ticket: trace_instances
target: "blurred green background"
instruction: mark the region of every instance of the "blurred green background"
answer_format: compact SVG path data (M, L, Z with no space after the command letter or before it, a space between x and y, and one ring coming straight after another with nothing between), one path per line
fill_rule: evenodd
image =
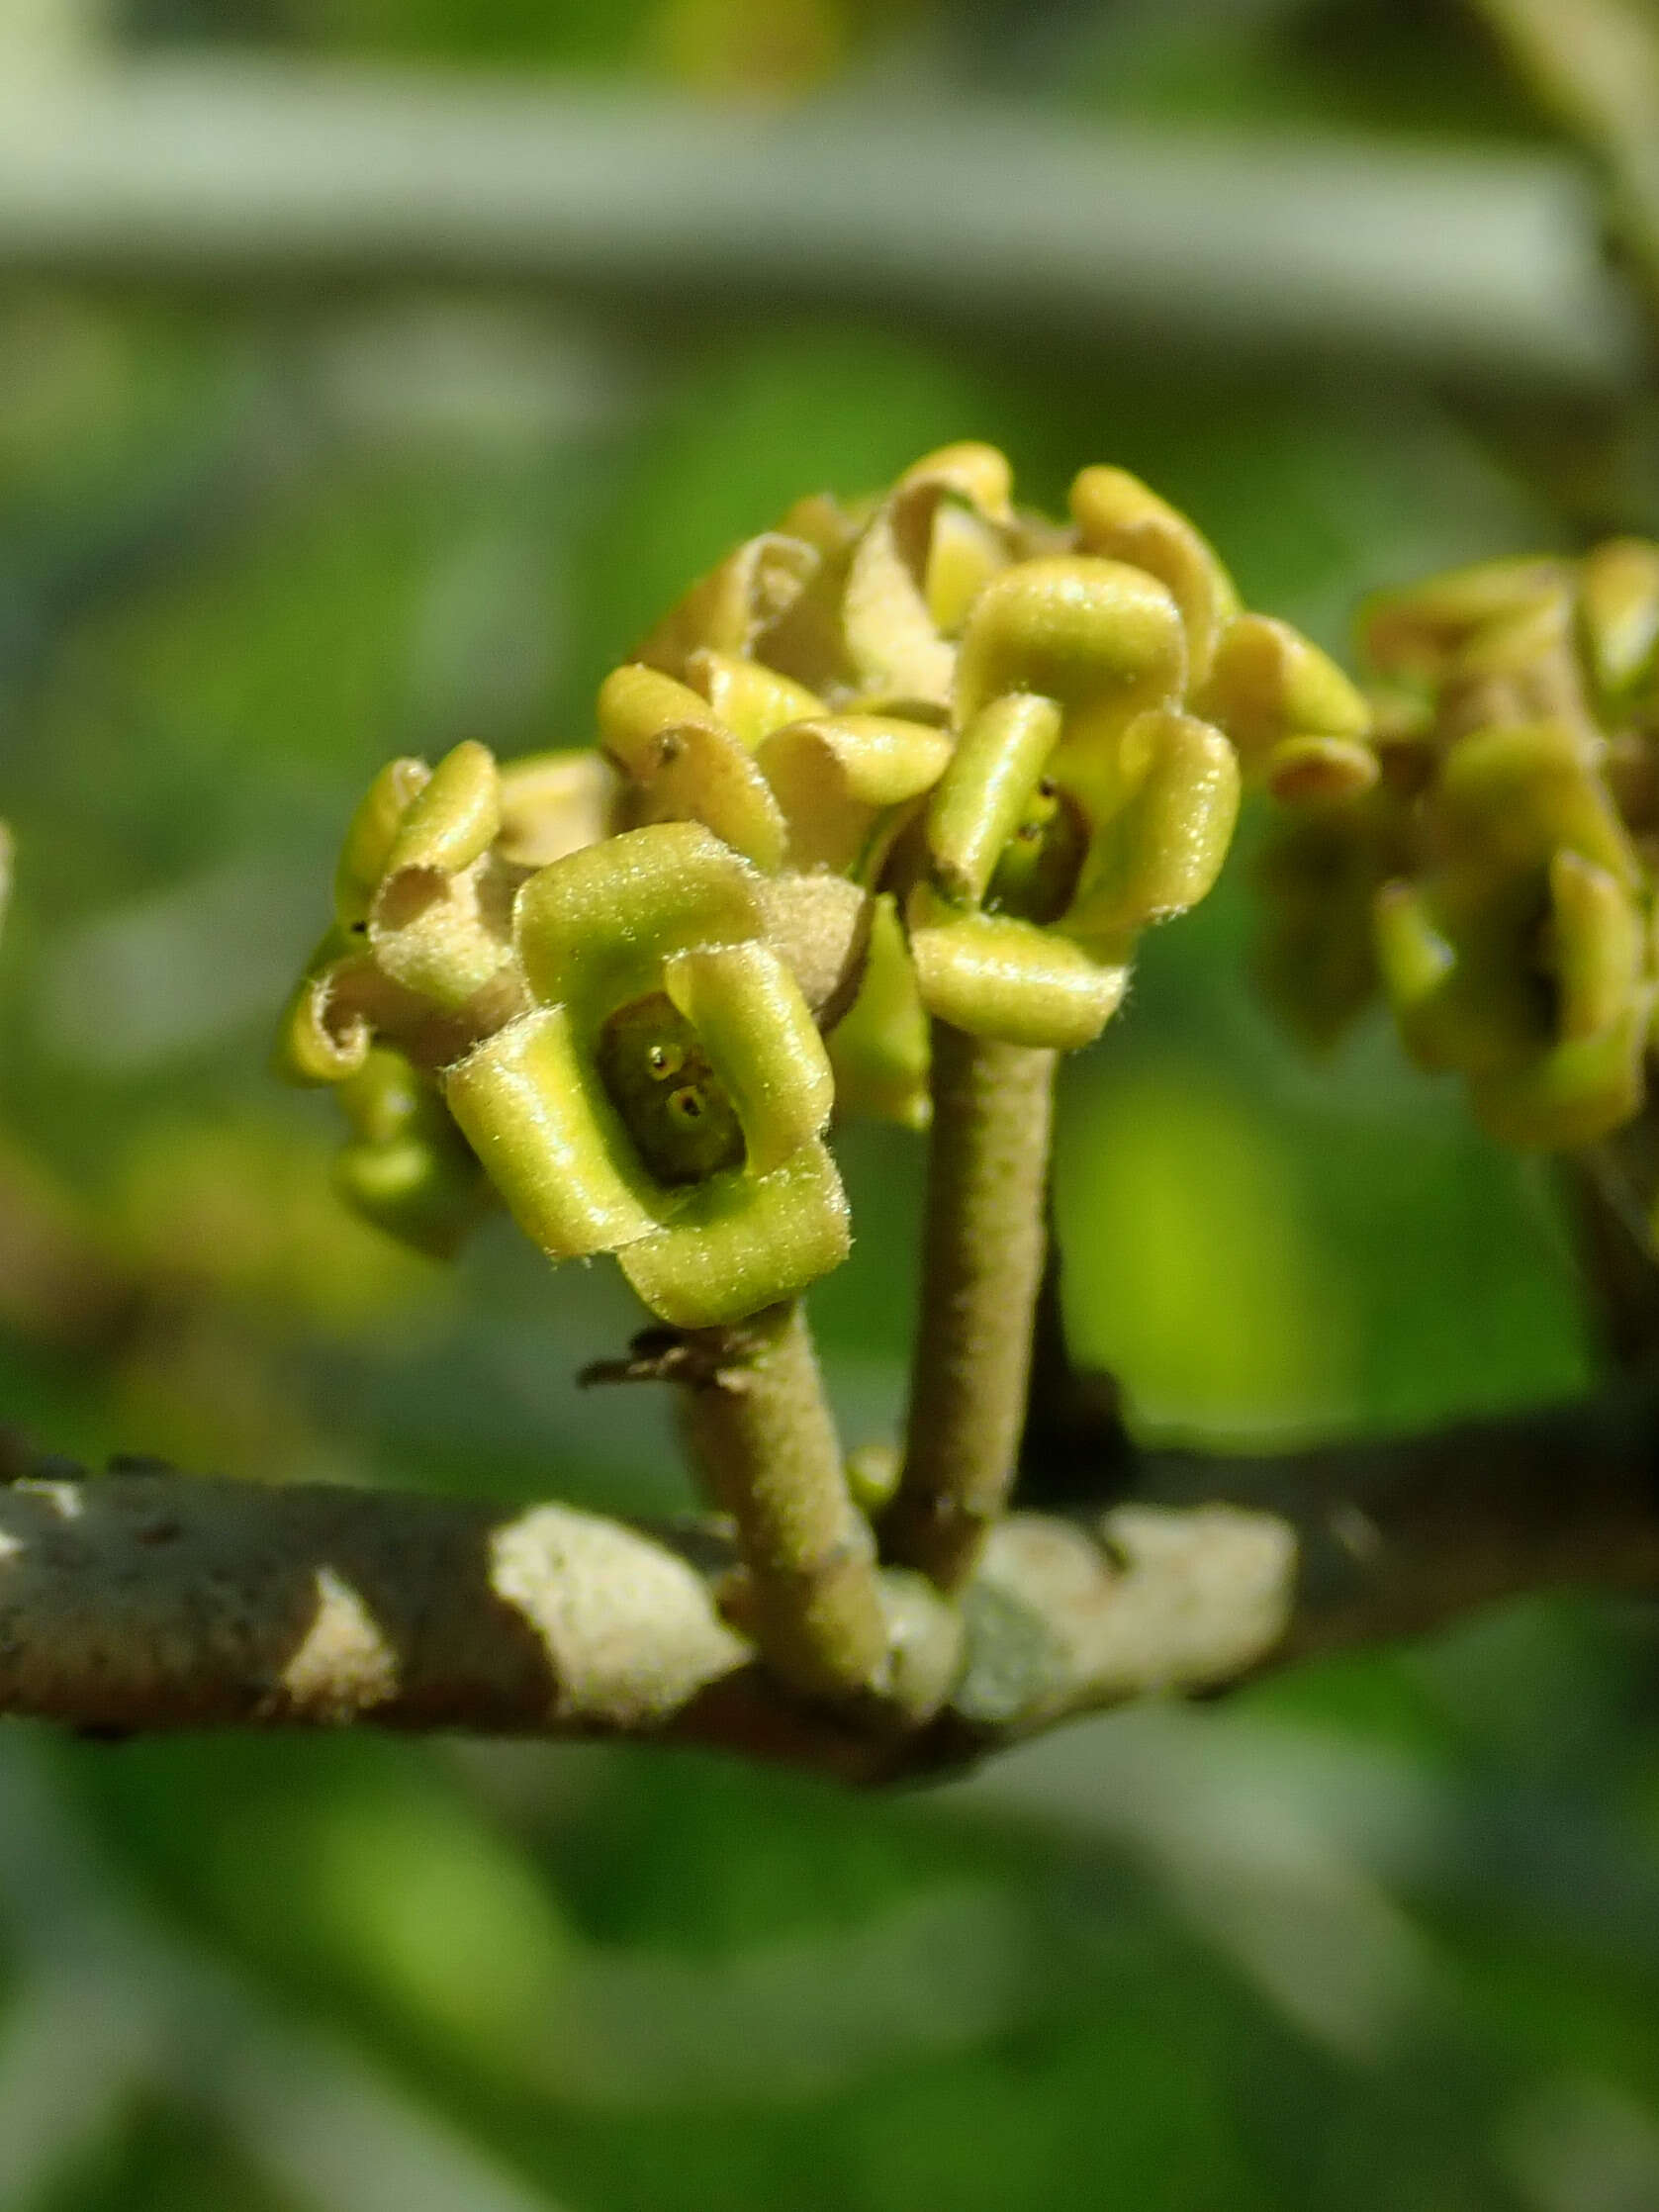
M1207 1710L1148 1709L1070 1728L953 1787L879 1801L683 1754L337 1738L79 1745L16 1723L0 1729L0 2208L287 2212L702 2212L1133 2207L1135 2212L1651 2212L1659 2197L1659 1641L1646 1611L1564 1599L1523 1604L1414 1648L1310 1668ZM479 737L504 752L586 739L595 681L686 580L803 490L873 488L930 444L971 435L1006 446L1025 498L1053 505L1083 461L1127 464L1196 515L1256 603L1341 649L1360 593L1451 562L1659 522L1646 344L1603 373L1520 374L1502 338L1441 364L1431 343L1241 344L1237 307L1069 332L994 296L955 319L737 283L673 307L519 283L159 284L140 270L76 274L0 263L0 806L19 836L18 887L0 961L0 1403L7 1423L81 1458L141 1451L262 1479L344 1479L654 1511L684 1502L663 1407L642 1391L582 1398L571 1377L635 1326L613 1269L550 1271L498 1225L452 1275L399 1255L335 1205L329 1101L282 1092L265 1069L273 1008L320 926L339 827L382 759ZM1404 1427L1571 1393L1593 1372L1560 1213L1541 1168L1498 1154L1372 1021L1317 1065L1283 1044L1249 987L1252 821L1219 893L1148 945L1130 1008L1064 1076L1058 1211L1076 1346L1122 1375L1141 1429L1242 1445ZM79 71L148 56L416 67L436 86L511 70L523 86L794 114L942 113L992 95L1043 131L1156 127L1171 149L1313 132L1364 173L1403 154L1576 159L1473 10L1443 0L18 0L0 23L0 78L48 100ZM921 1161L910 1137L857 1129L843 1143L859 1244L813 1304L850 1441L887 1432L902 1394Z

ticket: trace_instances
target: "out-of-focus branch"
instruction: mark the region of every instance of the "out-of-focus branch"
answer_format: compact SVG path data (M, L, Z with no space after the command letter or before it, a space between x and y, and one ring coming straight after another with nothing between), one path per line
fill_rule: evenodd
M1659 1591L1658 1409L1644 1396L1456 1428L1429 1437L1255 1460L1152 1452L1140 1461L1133 1495L1103 1512L1015 1516L996 1530L968 1597L969 1661L950 1707L910 1737L871 1737L778 1690L718 1613L717 1590L731 1553L718 1526L638 1527L551 1504L521 1510L386 1492L257 1487L147 1471L69 1481L24 1476L0 1492L0 1708L94 1730L359 1722L398 1727L699 1742L869 1782L946 1766L1080 1712L1159 1691L1211 1691L1294 1661L1431 1627L1504 1596L1565 1585Z
M1613 186L1620 228L1640 267L1651 302L1659 310L1659 25L1650 8L1624 0L1472 0L1475 7L1537 97L1601 161Z
M1081 129L1005 110L843 100L775 114L544 85L196 57L0 85L0 267L199 283L307 284L437 276L555 285L598 298L726 315L742 300L858 301L1115 346L1136 334L1217 348L1355 349L1502 380L1606 390L1637 375L1641 356L1626 302L1597 256L1595 201L1568 164L1532 154L1430 150L1273 136L1198 140L1144 131Z

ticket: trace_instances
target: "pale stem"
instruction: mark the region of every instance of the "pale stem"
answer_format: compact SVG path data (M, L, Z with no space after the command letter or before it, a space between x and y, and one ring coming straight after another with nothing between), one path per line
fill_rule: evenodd
M986 1532L1007 1506L1025 1412L1034 1319L1046 1244L1044 1197L1052 1128L1055 1052L974 1038L935 1020L932 1033L933 1126L930 1154L921 1313L916 1341L904 1468L881 1529L884 1556L928 1575L942 1590L953 1591L970 1579Z

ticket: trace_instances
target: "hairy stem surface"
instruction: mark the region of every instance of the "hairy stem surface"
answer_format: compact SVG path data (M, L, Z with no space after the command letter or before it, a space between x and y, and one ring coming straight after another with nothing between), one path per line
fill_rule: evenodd
M803 1696L844 1701L882 1688L889 1645L872 1533L849 1494L838 1438L803 1310L792 1300L734 1328L694 1333L688 1340L702 1357L686 1385L686 1423L691 1446L719 1507L735 1523L744 1576L726 1609L757 1644L781 1680Z
M956 1590L971 1577L986 1531L1007 1505L1024 1418L1034 1318L1046 1243L1044 1197L1051 1137L1056 1055L1051 1051L976 1039L936 1020L933 1026L933 1127L929 1170L922 1295L903 1472L882 1526L883 1551L895 1562L926 1573L942 1590Z

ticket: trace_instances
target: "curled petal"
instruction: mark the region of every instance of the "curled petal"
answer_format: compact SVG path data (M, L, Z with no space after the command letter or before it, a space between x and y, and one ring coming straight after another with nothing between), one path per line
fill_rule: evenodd
M1565 847L1596 863L1628 889L1638 884L1640 872L1634 851L1600 779L1587 770L1580 734L1570 725L1548 722L1481 730L1456 742L1444 756L1429 815L1440 864L1492 881L1522 870L1543 868L1553 850Z
M600 739L629 779L619 807L630 828L665 822L702 822L735 851L770 873L782 866L786 843L783 814L748 748L697 691L652 668L633 663L611 673L598 698Z
M1126 733L1122 750L1133 782L1126 801L1095 831L1075 898L1062 923L1074 935L1111 941L1152 921L1184 911L1205 897L1218 876L1231 843L1240 805L1240 772L1234 751L1220 731L1193 717L1163 708L1139 717Z
M905 538L922 540L919 552L925 575L926 543L941 497L936 487L919 486L904 499L888 504L860 537L851 558L841 603L845 649L856 693L903 693L942 702L949 700L956 658L954 645L942 634L930 611L924 585L906 558Z
M336 1084L364 1065L372 1040L371 1024L359 1007L343 1013L335 993L340 975L354 965L369 968L351 937L337 928L326 935L309 963L284 1011L278 1027L275 1060L278 1072L291 1081L304 1084Z
M565 1007L538 1007L490 1038L445 1075L444 1095L449 1111L518 1225L547 1255L555 1260L620 1248L657 1228L665 1194L644 1168Z
M499 785L495 758L486 746L467 740L446 755L406 809L386 858L386 873L390 876L409 869L451 875L462 872L483 855L497 837L501 824Z
M835 1100L833 1076L817 1027L797 985L778 958L760 943L711 949L696 948L675 956L663 965L663 989L694 1029L715 1075L732 1102L743 1131L749 1169L764 1176L821 1134Z
M515 881L489 853L454 876L433 867L412 866L392 872L381 885L370 912L367 935L376 962L386 975L447 1014L457 1014L495 981L511 962L511 903Z
M336 920L346 929L366 919L375 891L384 876L392 847L406 813L432 774L422 760L402 757L389 763L379 772L354 813L347 831L335 876L334 901Z
M1641 1106L1645 1092L1644 1050L1651 993L1645 993L1607 1028L1591 1036L1563 1042L1517 1069L1470 1079L1470 1101L1479 1122L1499 1143L1521 1148L1567 1149L1591 1143L1629 1120Z
M619 784L616 770L595 749L529 755L500 766L501 830L497 848L505 861L533 870L605 837L612 828Z
M1373 597L1362 610L1359 635L1368 659L1384 675L1427 683L1436 680L1449 662L1485 624L1535 605L1540 599L1568 594L1571 574L1565 561L1545 555L1487 562L1448 573L1415 589Z
M711 1327L748 1318L767 1306L794 1296L844 1261L851 1244L847 1201L832 1159L823 1145L814 1142L765 1176L716 1175L687 1191L673 1219L618 1251L623 1271L647 1306L664 1320L682 1329Z
M683 675L690 655L701 647L739 656L748 656L804 593L819 568L822 557L815 546L796 536L769 531L745 542L691 589L640 647L636 658L672 675Z
M1238 596L1229 575L1206 540L1188 519L1126 470L1092 466L1080 472L1072 484L1069 501L1081 550L1117 559L1147 571L1167 586L1180 609L1186 629L1190 683L1199 686L1209 674L1220 634L1239 611Z
M492 1201L491 1186L443 1105L401 1055L376 1048L358 1072L340 1085L337 1094L353 1134L335 1160L335 1182L355 1211L409 1246L437 1258L452 1257Z
M1118 562L1083 556L1054 556L1021 562L992 579L976 600L960 648L955 705L958 727L965 730L990 701L1013 692L1034 692L1059 701L1065 715L1065 743L1093 750L1117 735L1140 711L1180 698L1187 664L1180 610L1166 588L1145 572Z
M1659 649L1659 544L1623 537L1601 544L1586 556L1581 568L1580 612L1587 655L1597 687L1604 697L1613 701L1628 694L1652 672Z
M983 899L1002 852L1016 829L1061 730L1061 710L1054 699L1018 691L992 699L967 726L927 809L926 836L931 867L938 885L956 903L976 905Z
M686 684L706 700L714 713L748 751L753 752L774 730L822 710L822 700L803 686L754 661L702 648L687 660Z
M1221 637L1210 676L1198 696L1198 711L1221 727L1237 747L1246 778L1266 771L1274 748L1288 739L1305 735L1359 739L1370 729L1370 714L1364 698L1331 659L1290 626L1267 616L1244 614L1232 622Z
M943 499L935 508L920 579L922 596L931 622L947 638L959 635L978 594L990 577L1007 565L1011 556L1006 531L990 524L979 510L952 499Z
M1562 1040L1582 1040L1610 1027L1629 1003L1638 981L1643 951L1641 919L1627 889L1606 871L1571 850L1560 850L1551 857L1549 870L1551 964L1557 987L1557 1027Z
M823 869L868 876L873 873L893 822L893 810L921 796L936 783L951 757L950 739L938 729L899 717L850 714L800 720L767 738L756 759L779 802L787 828L789 862L797 870Z
M908 468L897 481L896 489L904 493L921 485L934 485L951 492L997 522L1011 518L1012 469L1002 451L981 441L960 441L930 452Z
M763 923L755 872L698 822L663 823L619 835L558 861L531 877L517 896L514 936L532 995L548 1003L570 1002L596 1020L628 1000L656 989L663 961L693 947L736 943L758 936Z
M786 848L785 820L775 794L749 752L730 732L701 723L688 723L664 730L641 758L621 804L630 826L689 821L703 823L726 845L769 874L783 867Z
M706 699L685 683L643 663L631 662L612 671L601 686L596 702L599 743L626 775L633 776L646 764L665 730L700 723L713 728L724 727Z
M1128 984L1128 966L1101 961L1070 939L1014 917L955 911L923 887L912 893L908 915L911 952L922 1001L933 1015L972 1035L1060 1051L1075 1051L1095 1039L1121 1002Z

